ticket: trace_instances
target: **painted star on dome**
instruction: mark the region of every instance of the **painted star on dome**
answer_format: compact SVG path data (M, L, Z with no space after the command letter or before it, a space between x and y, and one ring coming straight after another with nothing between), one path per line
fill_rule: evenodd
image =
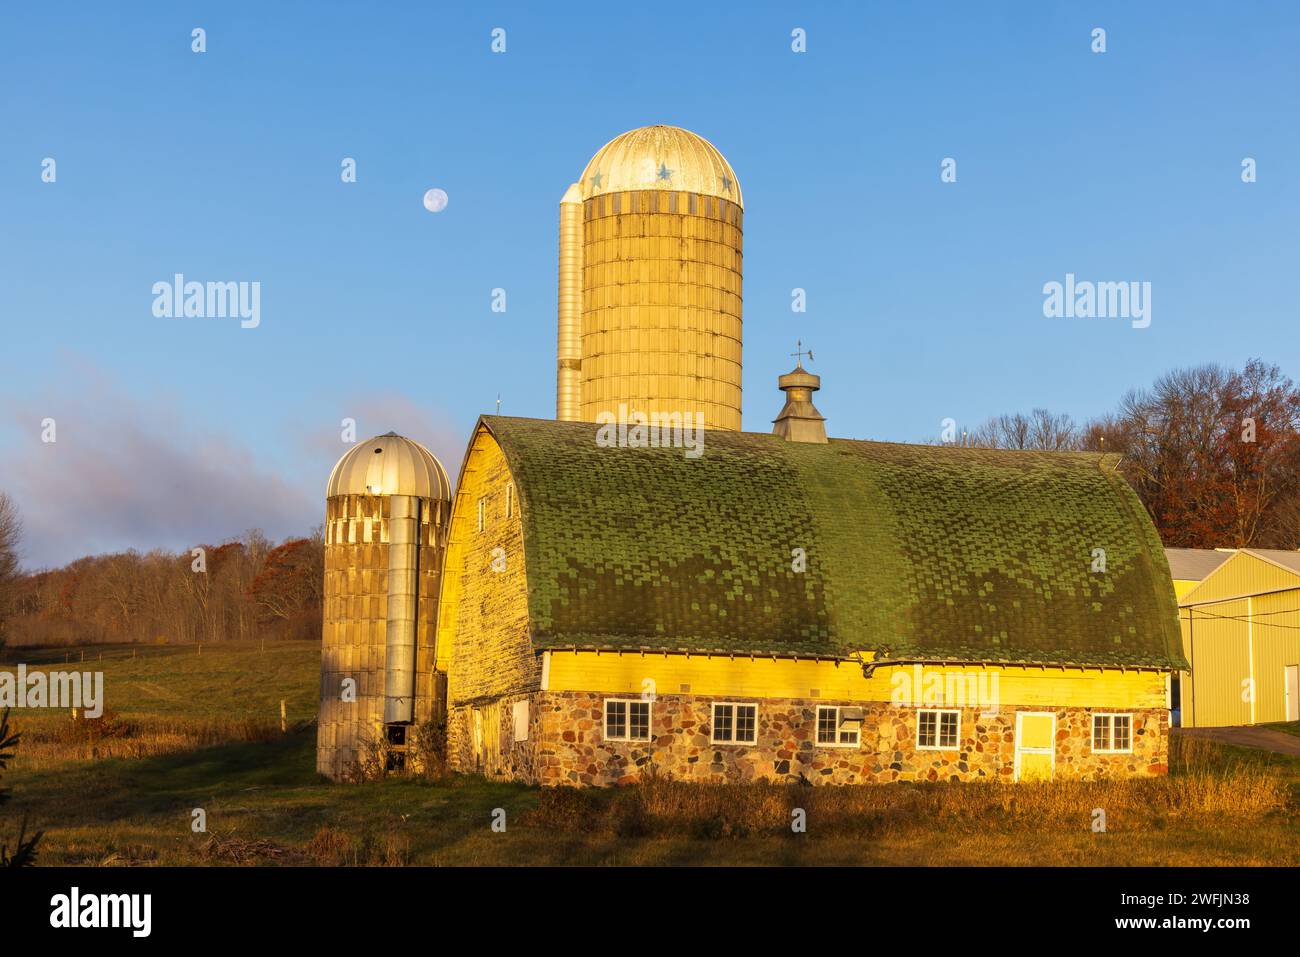
M599 189L601 185L602 174L598 171L588 178L593 188Z
M661 166L657 172L657 179L662 180L670 180L672 175L673 171L666 167L666 163L661 162Z

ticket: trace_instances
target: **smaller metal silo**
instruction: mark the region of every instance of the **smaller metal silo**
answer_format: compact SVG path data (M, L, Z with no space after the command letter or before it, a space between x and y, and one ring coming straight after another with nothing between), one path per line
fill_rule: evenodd
M411 727L429 718L441 703L436 701L438 683L432 670L438 594L450 507L451 482L439 461L420 444L391 432L354 445L336 464L328 482L326 504L324 610L317 771L339 780L373 754L385 753L391 769L403 766Z

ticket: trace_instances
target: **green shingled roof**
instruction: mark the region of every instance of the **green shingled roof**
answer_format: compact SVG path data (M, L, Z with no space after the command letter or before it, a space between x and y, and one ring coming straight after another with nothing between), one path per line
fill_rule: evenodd
M1159 539L1138 499L1108 461L1096 454L1015 452L842 440L823 445L793 443L765 434L707 431L702 457L686 458L681 449L599 447L594 424L486 416L481 421L502 446L521 500L532 638L537 648L598 648L841 657L863 649L906 659L1184 668L1174 592ZM806 552L806 572L792 570L792 550ZM1092 571L1096 548L1105 549L1105 573Z

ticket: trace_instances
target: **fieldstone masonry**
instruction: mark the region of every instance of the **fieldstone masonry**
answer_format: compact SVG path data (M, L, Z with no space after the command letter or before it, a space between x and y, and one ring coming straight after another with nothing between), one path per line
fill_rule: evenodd
M652 705L650 742L612 742L603 740L604 695L576 692L541 692L480 705L481 716L500 736L476 752L473 737L473 706L454 708L450 720L451 763L455 769L545 785L602 786L633 784L648 767L671 779L711 783L769 780L840 784L904 781L1013 781L1014 773L1016 711L1053 712L1057 717L1055 772L1056 779L1092 779L1166 774L1168 713L1162 709L1133 710L1131 754L1095 753L1091 744L1092 713L1089 709L1004 706L988 715L979 708L962 708L957 749L923 750L916 745L917 709L886 704L814 699L761 699L758 703L758 731L756 744L710 744L711 698L688 695L658 695ZM829 746L816 744L816 708L821 705L861 708L864 717L858 746ZM512 714L514 700L530 700L528 740L514 741Z

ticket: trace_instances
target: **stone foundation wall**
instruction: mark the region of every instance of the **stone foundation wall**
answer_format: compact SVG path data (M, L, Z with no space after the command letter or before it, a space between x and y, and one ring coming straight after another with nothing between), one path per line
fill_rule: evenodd
M481 774L488 777L537 783L540 777L536 761L538 750L535 746L540 727L537 693L513 695L475 704L453 706L448 712L447 735L448 766L454 771ZM516 740L514 724L514 705L522 700L529 703L528 738Z
M498 727L498 756L474 759L472 740L472 707L454 708L448 732L456 768L547 785L604 786L634 783L647 766L672 779L712 783L768 780L842 784L906 781L1014 780L1016 710L1054 713L1057 717L1055 772L1056 779L1087 779L1166 774L1168 715L1163 709L1133 710L1131 754L1096 754L1091 747L1091 709L1002 706L996 714L983 714L980 708L962 708L957 749L929 750L916 747L917 709L886 704L812 699L765 699L759 702L756 744L710 744L711 698L686 695L659 695L652 705L650 742L604 741L603 736L603 694L543 692L504 699L492 716L493 703L480 706L486 726ZM857 746L837 747L816 744L816 708L821 705L862 708L864 719ZM530 728L528 741L513 742L511 704L522 698L530 699Z

